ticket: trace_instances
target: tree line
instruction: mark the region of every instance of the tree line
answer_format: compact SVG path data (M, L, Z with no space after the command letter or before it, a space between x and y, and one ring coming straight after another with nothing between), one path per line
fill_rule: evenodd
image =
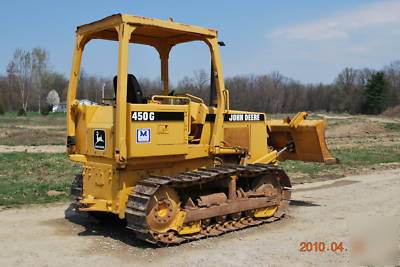
M259 110L268 113L292 113L300 111L320 111L341 113L346 112L352 114L379 114L388 108L393 107L400 104L400 61L393 63L381 70L346 68L338 74L333 83L329 84L304 84L284 76L277 72L265 75L255 75L237 76L226 79L226 87L231 91L231 105L236 108L241 109Z
M270 113L291 113L301 111L347 112L351 114L381 114L384 110L400 105L400 61L395 61L379 70L366 68L362 69L346 68L340 72L331 84L305 84L287 77L277 72L261 75L238 75L224 79L226 87L230 92L230 103L232 109L256 111ZM65 103L68 84L68 79L62 74L54 70L50 63L49 54L45 49L39 47L28 51L16 49L7 66L5 75L0 75L0 110L11 111L40 111L48 108L49 104L45 97L53 90L57 92L61 101ZM100 103L104 93L104 98L114 98L114 93L112 77L100 77L88 74L82 69L79 82L78 99L87 99ZM208 103L210 96L210 74L203 70L194 71L194 76L187 76L170 86L175 93L189 93L201 97ZM157 94L161 93L161 83L159 79L150 79L143 77L138 79L145 95Z
M352 114L379 114L386 110L400 105L400 61L394 61L380 70L346 68L340 72L331 84L305 84L287 77L277 72L264 75L237 75L225 79L225 85L230 93L230 102L231 108L240 110L259 111L269 113L292 113L300 111L320 111L341 113L346 112ZM178 92L187 92L200 97L209 102L209 79L205 71L196 71L193 77L184 77L175 88ZM153 81L151 88L156 87L157 82Z

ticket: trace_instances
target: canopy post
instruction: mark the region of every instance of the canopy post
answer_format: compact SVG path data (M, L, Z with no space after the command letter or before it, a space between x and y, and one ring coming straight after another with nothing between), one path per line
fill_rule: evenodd
M168 95L169 91L169 54L171 50L172 46L172 45L167 44L163 44L163 45L156 46L157 51L159 52L161 64L161 70L162 92L163 95Z

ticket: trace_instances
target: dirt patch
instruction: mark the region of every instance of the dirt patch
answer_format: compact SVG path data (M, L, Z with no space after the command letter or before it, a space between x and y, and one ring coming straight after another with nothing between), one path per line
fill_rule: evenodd
M333 150L342 149L346 149L351 148L357 146L368 147L380 145L378 146L387 146L398 145L400 141L400 131L398 134L394 133L375 135L359 137L332 137L327 139L329 149Z
M354 122L352 123L339 125L334 127L328 128L326 135L327 138L332 137L338 137L355 136L360 137L383 134L388 131L385 129L384 125L378 124L374 124L367 122Z
M0 138L7 137L9 134L9 132L4 130L1 130L0 128Z
M378 116L374 115L351 115L344 113L346 114L322 114L316 113L315 115L321 118L329 121L330 120L345 120L354 121L359 120L368 121L372 121L384 123L393 122L398 122L400 121L400 117L391 117L387 115L383 116L379 115Z
M61 130L66 129L66 127L61 125L49 126L51 125L15 125L15 127L22 129L32 129L47 130L52 129Z
M0 145L34 145L32 146L41 145L61 145L65 143L65 130L66 128L65 117L53 116L18 117L16 116L0 116Z
M382 117L377 116L375 117L367 117L368 120L373 122L386 123L399 123L400 121L400 119L396 118L392 118Z
M323 189L327 188L344 186L356 183L360 182L359 181L345 180L337 180L339 181L335 181L332 183L326 184L313 187L305 188L301 189L296 189L293 191L298 192L314 190Z
M46 126L46 129L42 129L41 130L42 126L35 126L31 128L27 127L23 128L19 128L14 126L13 128L0 128L0 145L36 145L60 145L65 143L65 131L60 128L54 128Z
M387 123L399 123L392 119L383 117L361 116L355 116L350 119L341 121L328 121L328 125L326 131L326 139L329 149L334 150L343 149L347 149L355 147L388 146L400 145L400 132L387 127Z
M72 224L67 220L64 219L66 218L56 218L54 219L45 220L41 222L40 221L40 225L47 226L53 229L53 233L54 235L65 236L72 236L76 235L76 230L81 230L85 229L83 227L76 224Z
M352 117L353 116L343 115L335 115L319 114L315 114L318 116L322 117L324 119L336 119L340 120L345 119L351 119Z
M0 145L0 153L20 152L37 153L61 153L66 152L66 146L64 145L50 145L30 146L12 146Z

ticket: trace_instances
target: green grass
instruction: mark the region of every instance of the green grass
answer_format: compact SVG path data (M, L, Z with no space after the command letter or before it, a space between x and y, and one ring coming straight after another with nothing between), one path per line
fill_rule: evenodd
M49 113L49 114L45 116L37 112L27 112L27 116L25 117L48 117L46 116L53 117L64 117L67 115L64 113ZM5 114L3 116L20 117L18 116L17 116L17 112L5 112Z
M35 153L16 152L12 153L4 153L0 154L0 206L13 206L23 204L46 203L58 201L67 199L69 194L69 187L73 179L75 174L80 172L80 164L74 163L68 160L66 154L62 153ZM65 195L55 196L48 196L47 193L50 190L55 190L65 192Z
M4 115L0 115L0 125L4 127L15 125L30 125L49 126L66 125L65 114L63 113L52 113L46 116L43 116L37 113L34 113L35 115L28 113L28 116L18 116L13 113L8 112Z
M386 123L385 126L385 128L396 131L400 131L400 123Z
M334 156L340 159L340 164L330 165L326 165L322 163L295 161L290 160L280 163L289 173L300 173L305 174L308 178L312 178L330 176L335 173L348 174L352 172L352 170L362 167L367 167L383 163L400 162L400 145L396 145L394 146L381 146L357 147L346 149L334 150L332 151Z
M80 172L81 168L79 164L69 161L64 153L35 153L15 152L13 153L0 153L0 206L12 206L24 204L47 203L64 200L68 199L70 185L73 179L75 174ZM321 163L294 161L289 161L280 163L288 173L301 173L310 178L338 176L338 174L345 174L363 167L370 167L382 163L400 162L400 145L394 146L385 146L357 147L349 149L335 150L332 153L341 160L341 164L333 165L326 165ZM47 196L48 190L54 190L65 192L65 195L55 196Z

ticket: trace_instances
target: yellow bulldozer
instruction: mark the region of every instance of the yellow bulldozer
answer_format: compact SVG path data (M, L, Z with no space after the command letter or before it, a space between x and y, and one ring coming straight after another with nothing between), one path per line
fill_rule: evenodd
M335 163L336 159L329 153L325 141L325 120L306 120L307 113L301 111L292 119L268 120L265 113L231 110L229 102L229 91L225 88L219 49L223 43L218 41L216 30L176 23L170 19L165 21L123 14L116 14L77 28L67 102L67 147L69 159L83 164L82 173L76 176L71 188L72 204L77 210L92 213L113 213L126 220L127 226L137 238L160 246L179 243L209 236L215 236L231 231L279 219L284 215L289 205L291 182L277 162L288 159ZM114 79L115 99L107 104L85 105L77 99L77 91L81 61L85 45L93 39L100 39L118 42L118 68ZM172 48L179 48L179 44L197 41L202 42L209 48L212 66L210 88L216 95L207 106L202 98L189 94L171 95L169 91L168 59ZM146 88L142 88L134 75L128 73L128 53L130 43L153 46L160 56L162 89L158 95L146 96Z

